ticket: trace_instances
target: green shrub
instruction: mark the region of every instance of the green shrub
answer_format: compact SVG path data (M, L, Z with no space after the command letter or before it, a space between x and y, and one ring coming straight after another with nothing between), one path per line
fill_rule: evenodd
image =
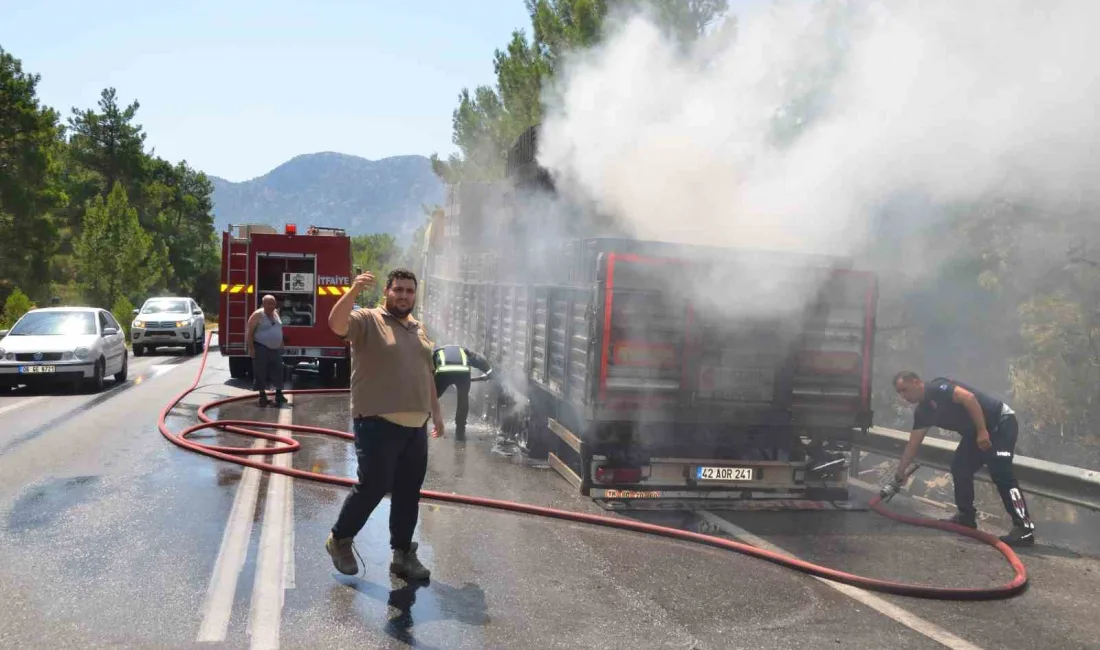
M0 329L7 329L11 327L26 313L34 307L29 297L17 287L8 297L4 304L2 317L0 317Z
M132 311L134 307L132 303L124 296L117 299L111 310L114 317L122 327L127 341L129 340L133 318Z

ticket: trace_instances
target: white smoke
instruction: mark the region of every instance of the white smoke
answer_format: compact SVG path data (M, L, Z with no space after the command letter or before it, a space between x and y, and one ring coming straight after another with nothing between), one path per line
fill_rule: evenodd
M1100 188L1100 74L1099 1L1090 0L895 0L889 2L788 2L738 14L735 39L722 29L701 40L685 56L646 17L637 15L623 19L599 48L568 58L546 108L539 157L561 188L584 195L628 226L638 237L692 243L785 249L844 255L860 252L877 209L899 194L923 195L933 203L978 201L993 196L1057 208L1093 203Z

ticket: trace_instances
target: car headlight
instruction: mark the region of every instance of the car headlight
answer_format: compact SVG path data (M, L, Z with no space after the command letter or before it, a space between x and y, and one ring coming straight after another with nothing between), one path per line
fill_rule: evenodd
M74 350L73 354L77 359L82 360L86 360L90 353L89 349L84 347L79 347Z
M185 327L191 325L193 321L190 319L186 319L188 320L182 320L175 323L176 327Z
M134 320L132 324L132 327L139 328L144 328L145 325L145 321L138 319L139 320Z

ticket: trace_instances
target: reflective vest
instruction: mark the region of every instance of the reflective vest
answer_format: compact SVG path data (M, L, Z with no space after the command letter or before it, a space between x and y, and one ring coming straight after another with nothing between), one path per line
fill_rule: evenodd
M460 346L445 346L436 353L435 357L436 373L455 372L470 373L467 356L464 349Z

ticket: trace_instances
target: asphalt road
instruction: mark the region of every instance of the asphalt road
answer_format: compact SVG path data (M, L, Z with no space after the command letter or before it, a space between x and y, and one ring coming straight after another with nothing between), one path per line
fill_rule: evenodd
M1031 589L1010 601L969 603L926 601L846 589L752 558L666 539L473 508L423 502L417 535L422 560L434 571L428 586L409 585L388 575L388 504L385 500L356 542L365 565L355 578L336 573L322 545L347 489L248 470L181 450L164 440L155 427L159 409L193 380L198 361L169 354L132 359L130 381L97 395L12 392L0 398L0 647L567 648L1089 648L1100 638L1096 536L1081 535L1081 522L1052 523L1040 546L1019 552L1031 573ZM814 513L639 513L639 519L766 544L843 570L911 582L961 586L995 585L1011 579L1010 569L995 551L964 538L905 526L866 511ZM607 515L552 472L502 452L489 429L471 425L467 443L433 439L426 487ZM313 396L279 409L240 404L220 416L348 428L346 398ZM292 459L294 467L354 476L354 458L349 442L300 435L303 447ZM197 404L248 390L228 378L227 365L214 349L201 386L168 422L175 431L193 422ZM891 507L938 516L934 478L923 482L925 502L898 496ZM230 444L251 445L249 438L209 434ZM984 524L995 531L1004 529L995 517Z

